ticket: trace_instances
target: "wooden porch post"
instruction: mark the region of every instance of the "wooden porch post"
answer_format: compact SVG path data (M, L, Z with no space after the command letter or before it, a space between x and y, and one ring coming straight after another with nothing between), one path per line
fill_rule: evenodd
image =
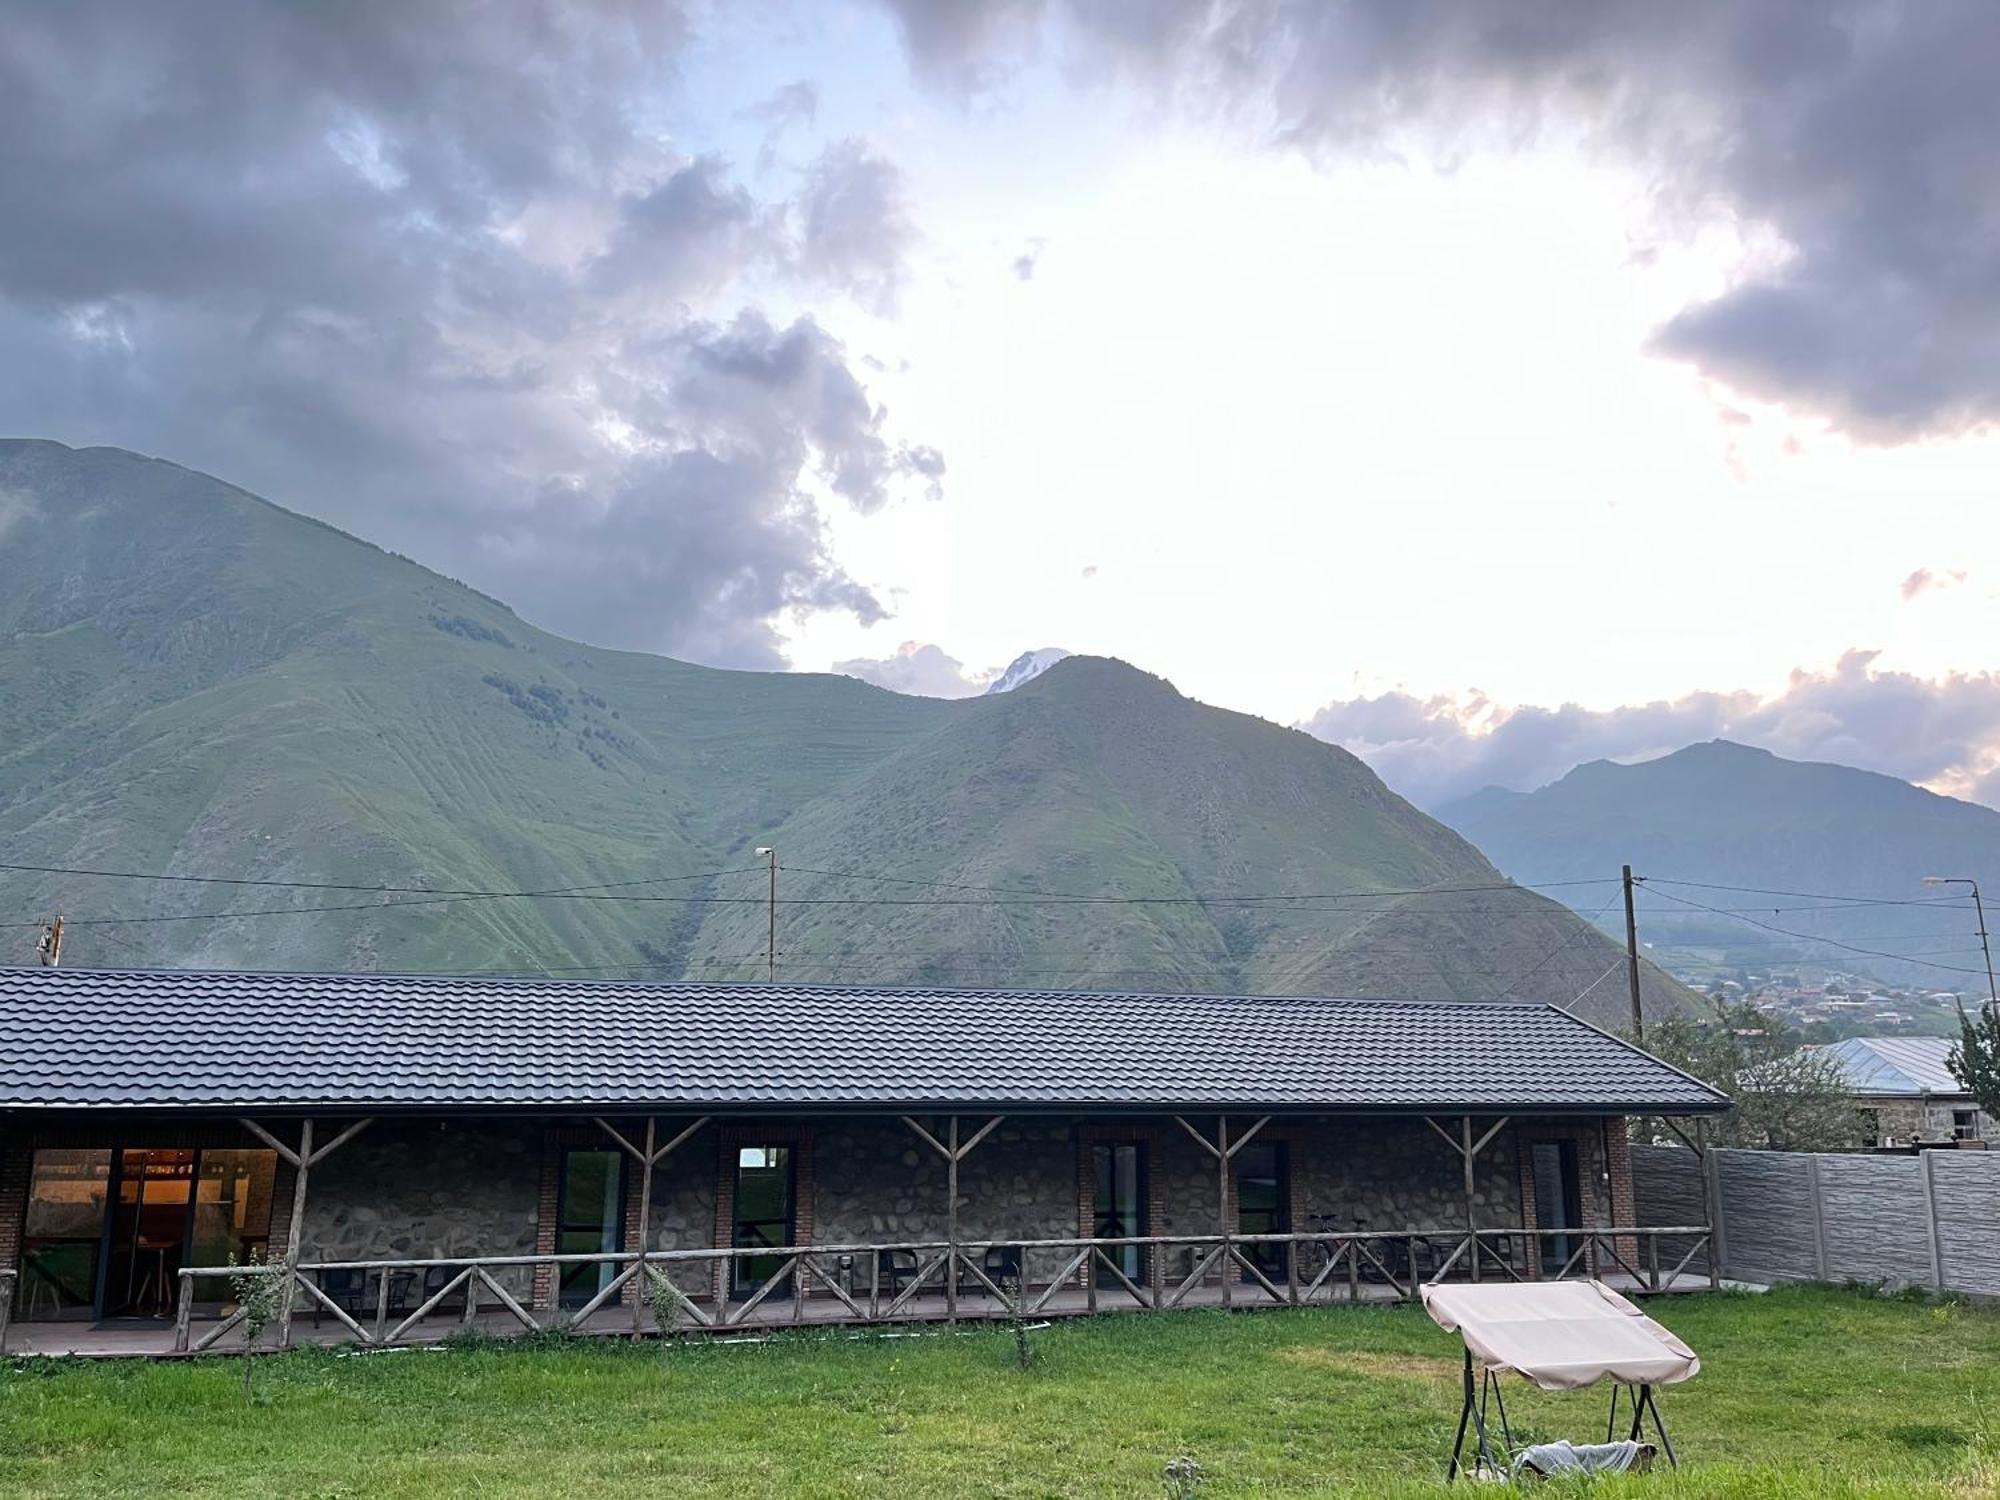
M1696 1116L1695 1126L1698 1160L1702 1180L1704 1209L1708 1227L1707 1263L1711 1290L1719 1290L1721 1282L1721 1214L1709 1144L1706 1117Z
M958 1193L960 1153L959 1146L959 1117L954 1114L947 1119L947 1237L948 1249L946 1289L948 1324L955 1324L957 1317L957 1294L959 1275Z
M640 1188L637 1233L638 1260L634 1280L636 1295L633 1301L633 1336L636 1340L643 1332L644 1317L650 1298L650 1287L643 1258L649 1246L650 1215L654 1169L656 1162L656 1116L646 1116L643 1149L640 1155Z
M306 1206L309 1172L313 1157L314 1122L310 1116L302 1121L299 1147L295 1159L295 1174L292 1208L288 1226L284 1261L286 1266L284 1293L279 1312L278 1346L287 1349L291 1342L296 1265L302 1241L303 1218Z
M1476 1206L1475 1151L1472 1130L1472 1120L1469 1115L1462 1118L1462 1142L1464 1191L1471 1260L1470 1278L1476 1283L1481 1280L1481 1248L1476 1231L1478 1227Z
M1228 1133L1228 1118L1226 1114L1218 1117L1218 1154L1219 1231L1221 1238L1222 1252L1219 1260L1221 1271L1221 1301L1225 1308L1233 1304L1233 1288L1232 1241L1229 1186L1231 1155Z

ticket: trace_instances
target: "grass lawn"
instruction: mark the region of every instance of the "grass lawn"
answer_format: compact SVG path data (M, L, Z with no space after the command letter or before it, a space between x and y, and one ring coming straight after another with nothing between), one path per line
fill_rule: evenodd
M9 1495L437 1496L441 1495L1161 1496L1163 1463L1189 1453L1204 1467L1198 1496L1434 1494L1457 1409L1460 1347L1410 1307L1121 1315L1033 1333L1035 1365L1019 1370L1006 1329L893 1339L806 1333L762 1345L545 1344L351 1356L308 1350L260 1362L257 1403L244 1402L237 1361L20 1365L0 1374L0 1492ZM1704 1357L1704 1372L1661 1399L1685 1466L1679 1474L1601 1482L1591 1493L1696 1496L2000 1495L2000 1311L1800 1287L1768 1295L1671 1298L1654 1309ZM1602 1435L1604 1390L1554 1397L1510 1381L1509 1412L1536 1437Z

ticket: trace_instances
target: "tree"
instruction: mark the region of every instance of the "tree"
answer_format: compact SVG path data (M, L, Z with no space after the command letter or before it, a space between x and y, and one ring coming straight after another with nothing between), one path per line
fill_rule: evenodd
M1779 1016L1759 1010L1752 1002L1716 999L1711 1014L1681 1011L1652 1024L1643 1043L1648 1051L1730 1096L1735 1108L1714 1126L1714 1144L1755 1149L1809 1151L1851 1148L1859 1138L1859 1115L1838 1061L1820 1049L1803 1045L1800 1035ZM1650 1138L1655 1132L1651 1122L1640 1122L1640 1130Z
M2000 1119L2000 1005L1990 1004L1980 1007L1977 1021L1960 1004L1960 1040L1949 1052L1947 1062L1953 1077L1975 1097L1981 1109L1990 1116Z
M260 1251L253 1251L250 1261L228 1278L243 1316L244 1341L242 1351L243 1390L246 1400L253 1399L252 1374L257 1345L266 1328L277 1318L292 1294L290 1265L282 1256L265 1261Z

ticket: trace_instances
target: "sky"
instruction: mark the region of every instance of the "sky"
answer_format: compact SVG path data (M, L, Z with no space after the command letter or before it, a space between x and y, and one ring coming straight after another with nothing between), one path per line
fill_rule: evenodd
M561 633L738 668L846 671L906 692L973 693L1018 652L1045 645L1124 657L1204 700L1301 726L1365 755L1397 789L1432 807L1489 783L1531 788L1592 757L1639 758L1719 735L1892 773L2000 806L2000 163L2000 9L1978 0L1687 1L1415 0L886 0L674 5L632 1L151 7L4 3L0 80L0 431L134 448L208 471L469 581Z

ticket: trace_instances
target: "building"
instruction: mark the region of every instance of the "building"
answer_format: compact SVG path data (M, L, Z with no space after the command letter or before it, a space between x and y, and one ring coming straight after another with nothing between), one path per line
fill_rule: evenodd
M1661 1236L1634 1225L1625 1116L1716 1114L1723 1095L1554 1007L1304 998L80 970L0 969L0 1281L11 1281L15 1340L40 1348L203 1346L230 1336L231 1264L285 1256L299 1284L285 1334L309 1317L336 1336L392 1343L477 1319L648 1328L654 1312L688 1326L1002 1314L1015 1297L1042 1313L1411 1293L1415 1279L1461 1275L1660 1277Z
M1977 1102L1951 1073L1946 1060L1954 1042L1945 1037L1857 1037L1826 1045L1822 1050L1839 1061L1844 1076L1863 1113L1863 1134L1873 1145L1902 1145L1917 1141L1990 1140L2000 1133L2000 1123L1980 1109Z

